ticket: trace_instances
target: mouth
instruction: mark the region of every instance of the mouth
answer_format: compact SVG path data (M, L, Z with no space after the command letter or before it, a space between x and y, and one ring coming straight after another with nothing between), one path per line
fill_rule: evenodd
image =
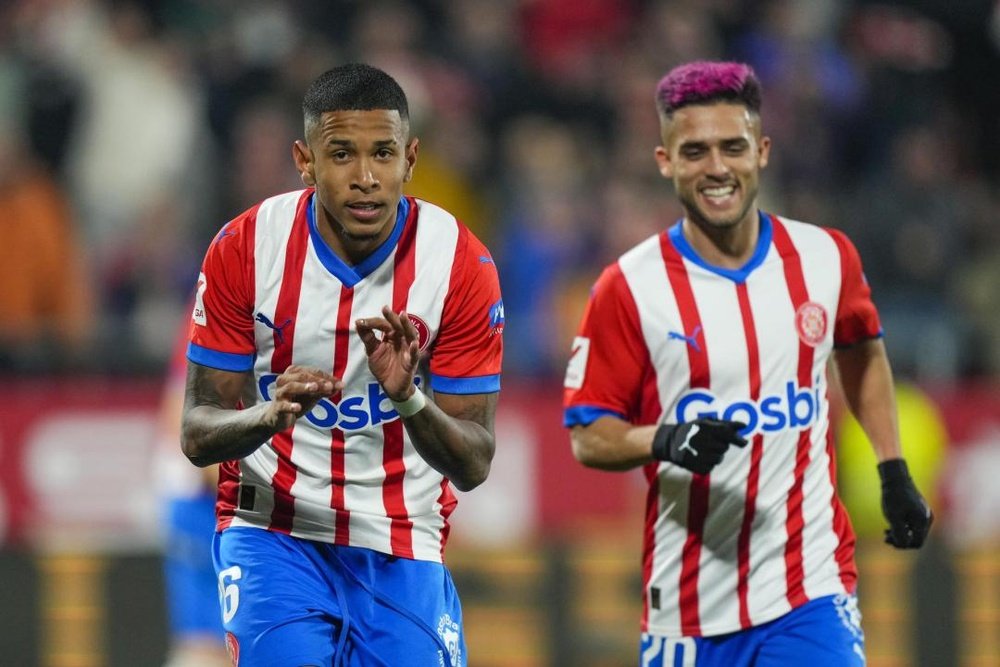
M734 183L722 185L713 185L700 188L699 193L706 202L713 208L726 208L733 204L737 198L739 187Z
M384 207L383 205L377 202L367 201L356 201L347 203L345 206L357 220L366 222L378 219L380 216Z

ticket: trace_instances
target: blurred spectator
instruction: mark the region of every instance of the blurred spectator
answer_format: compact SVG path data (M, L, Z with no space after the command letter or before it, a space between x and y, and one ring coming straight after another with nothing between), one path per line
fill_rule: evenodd
M71 213L63 192L21 139L25 134L21 111L15 102L25 99L19 70L0 59L0 218L0 322L0 368L8 370L51 370L78 363L85 352L93 322L93 295L85 275L82 249L78 241Z
M104 316L98 340L110 348L106 354L126 365L131 360L119 341L132 340L140 357L165 358L170 343L169 324L177 318L194 276L197 260L186 255L192 218L201 203L199 183L210 154L197 150L202 133L200 93L188 71L185 54L159 33L152 17L141 3L129 0L107 3L84 1L54 5L35 22L37 57L50 58L81 83L81 112L67 153L66 176L78 216L82 238L88 251Z
M862 256L877 259L866 264L866 272L879 306L894 365L901 371L919 379L951 380L955 378L962 366L966 329L958 310L950 300L953 267L960 266L967 250L968 205L956 176L957 164L952 143L942 127L919 125L901 132L893 142L889 168L854 191L845 203L844 225L857 241Z
M86 350L94 366L150 371L168 357L170 322L180 314L198 266L190 248L201 248L218 226L267 192L298 187L285 146L302 131L283 111L309 80L335 63L359 59L383 66L410 90L413 130L421 139L421 166L407 191L446 205L497 249L502 278L510 294L510 369L542 377L560 372L566 352L552 308L573 312L581 286L593 279L577 267L603 264L615 248L678 215L650 166L658 123L648 94L659 73L682 61L735 57L751 61L763 81L768 101L762 112L777 144L761 203L799 218L848 229L865 257L901 370L929 379L998 371L993 301L996 207L979 195L999 174L1000 49L996 3L952 6L934 2L677 0L649 1L495 0L340 3L243 1L87 0L44 2L17 0L0 8L0 43L27 81L25 147L67 193L90 269L97 334Z

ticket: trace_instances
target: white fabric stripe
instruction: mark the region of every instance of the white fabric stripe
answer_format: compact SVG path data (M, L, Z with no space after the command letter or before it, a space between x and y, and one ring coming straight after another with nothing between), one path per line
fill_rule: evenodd
M648 347L656 377L658 391L665 415L673 414L676 398L690 380L690 368L684 341L667 340L667 330L682 331L683 326L679 309L670 286L660 247L659 236L653 236L622 257L619 264L637 306L640 327ZM681 619L677 593L682 564L681 555L688 534L686 526L691 475L677 466L661 464L658 470L660 489L658 504L659 514L653 529L655 537L650 580L646 588L659 587L661 591L660 609L648 609L648 626L651 633L678 627Z
M273 317L284 272L285 253L298 196L283 195L265 200L258 209L255 225L254 251L255 311L265 313L269 318ZM268 525L274 505L271 481L277 470L277 455L268 441L240 463L241 485L256 486L254 510L250 511L236 508L236 517L259 524ZM261 323L255 321L255 342L257 353L254 365L255 379L270 372L271 356L274 349L274 332ZM258 403L264 401L259 384L256 388ZM243 524L234 518L234 525Z
M745 507L746 483L750 466L750 449L731 447L720 464L712 470L708 512L703 531L703 544L698 579L699 604L703 633L715 634L720 627L731 627L739 624L739 609L737 591L737 544ZM699 307L708 358L710 390L722 404L745 399L750 393L747 344L735 285L685 260L695 301Z
M805 526L803 540L804 550L805 592L811 598L844 591L839 575L839 565L834 557L839 541L833 529L833 508L831 503L834 491L830 481L830 461L826 449L827 428L829 405L824 401L820 424L824 427L813 429L811 447L811 462L805 482L803 511ZM841 287L840 256L835 242L827 233L816 227L789 224L789 232L801 255L821 254L828 258L827 266L821 268L818 262L803 261L803 274L811 300L826 304L830 303L826 336L816 351L812 376L823 378L825 391L826 360L832 352L834 320Z
M750 569L748 581L748 610L751 621L757 623L772 619L791 610L787 598L785 556L788 493L793 483L798 430L787 430L764 434L758 482L756 509L750 540ZM761 368L761 395L783 395L785 383L797 377L799 340L792 323L795 314L784 276L784 265L773 246L764 261L747 282L749 302L754 315Z
M342 285L325 270L313 246L310 242L305 252L298 306L295 317L295 333L292 357L293 363L332 372L334 360L336 327L329 324L337 322ZM326 429L322 431L312 428L307 417L299 420L293 431L292 460L298 471L291 491L296 503L296 511L293 517L293 532L306 531L319 535L318 539L331 542L334 538L335 512L331 506L332 432ZM309 513L298 512L298 506L303 503L309 504Z

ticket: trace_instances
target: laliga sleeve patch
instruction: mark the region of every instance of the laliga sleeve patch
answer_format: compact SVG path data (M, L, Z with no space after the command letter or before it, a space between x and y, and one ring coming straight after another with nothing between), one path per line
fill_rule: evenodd
M201 326L207 326L207 321L204 303L204 293L207 287L206 275L202 272L198 275L197 288L192 316L194 323Z
M564 381L564 387L568 389L580 389L583 383L589 354L590 338L579 336L574 338Z

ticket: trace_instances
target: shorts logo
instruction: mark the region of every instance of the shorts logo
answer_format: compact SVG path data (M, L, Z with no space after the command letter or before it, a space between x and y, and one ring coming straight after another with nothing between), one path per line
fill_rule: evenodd
M803 343L811 347L815 347L821 343L826 335L828 319L826 311L823 306L815 302L808 301L799 306L795 315L795 325L798 336Z
M449 661L450 667L458 667L461 663L461 627L447 614L443 614L440 619L437 628L437 632L444 644L448 652Z
M234 634L230 632L226 632L225 639L226 650L233 667L238 667L239 661L239 643Z
M418 316L411 313L407 313L407 317L413 325L417 331L418 335L419 350L422 352L426 351L430 340L430 329L426 322Z

